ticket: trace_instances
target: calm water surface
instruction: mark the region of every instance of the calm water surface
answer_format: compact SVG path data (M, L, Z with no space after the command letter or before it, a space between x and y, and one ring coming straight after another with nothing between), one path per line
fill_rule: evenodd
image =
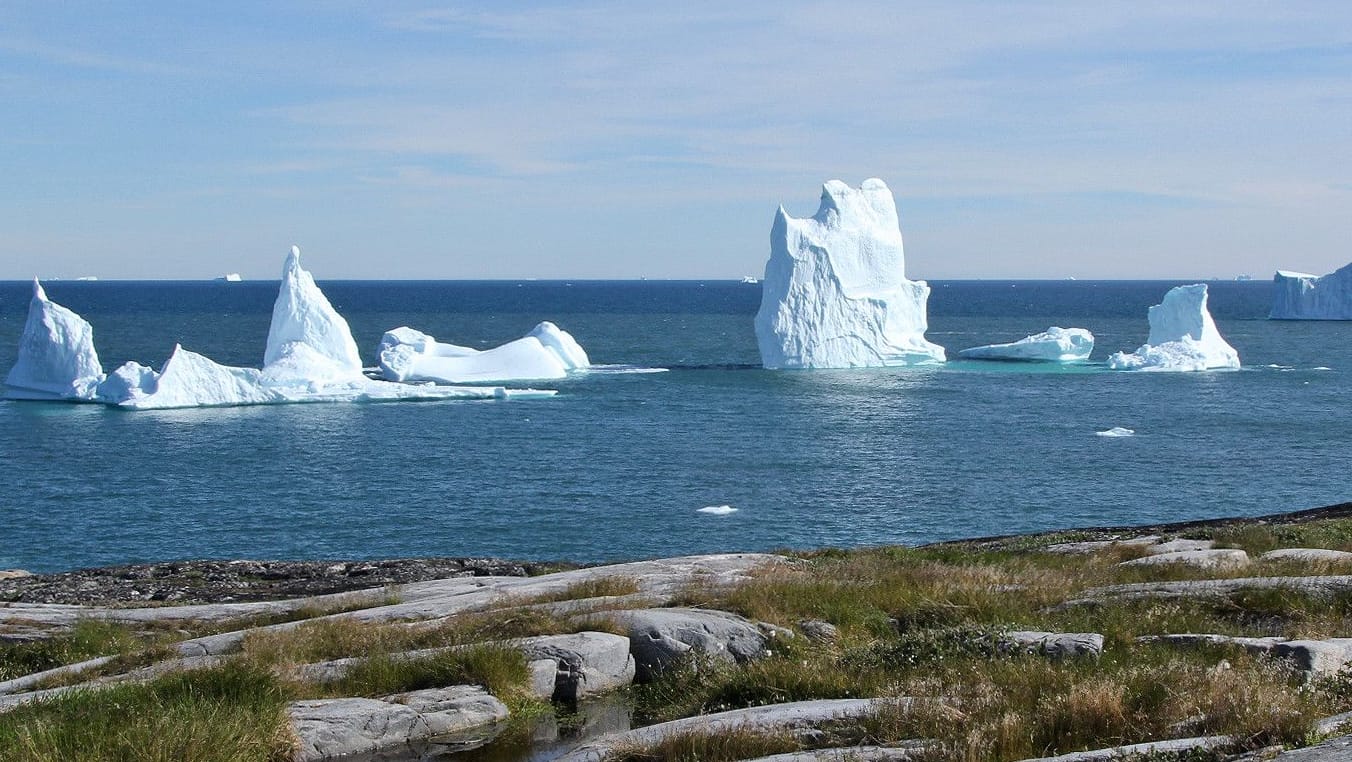
M1352 441L1352 323L1268 322L1269 283L1212 283L1212 313L1247 367L1242 371L1192 374L1112 374L1099 365L1110 352L1137 347L1148 333L1144 312L1173 284L1161 282L933 282L930 338L950 350L1010 340L1056 325L1089 328L1099 340L1090 365L1071 368L956 362L938 368L856 371L770 372L760 370L752 325L759 286L713 282L336 282L320 284L349 322L369 363L382 330L408 324L446 341L488 346L516 337L547 318L574 334L596 362L668 367L663 374L586 375L547 385L561 392L551 400L278 406L132 413L97 406L0 402L0 566L50 570L121 562L205 557L330 558L487 555L589 561L715 551L904 543L1095 524L1125 524L1300 509L1347 500ZM159 366L177 341L222 363L260 366L276 283L52 282L48 294L91 320L105 368L133 359ZM0 370L11 366L28 301L29 284L0 282ZM1136 437L1114 439L1094 435L1115 425L1135 429ZM700 507L727 504L739 510L724 517L698 513Z

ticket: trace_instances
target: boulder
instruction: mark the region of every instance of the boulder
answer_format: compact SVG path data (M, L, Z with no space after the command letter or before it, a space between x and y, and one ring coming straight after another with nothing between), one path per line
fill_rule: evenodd
M1102 654L1104 639L1102 635L1097 633L1060 633L1036 631L1013 631L1002 634L999 639L999 645L1002 650L1017 650L1032 654L1044 655L1055 660L1070 658L1087 658L1098 659Z
M1114 547L1146 547L1151 546L1158 542L1160 538L1156 535L1145 536L1116 540L1083 541L1058 543L1045 546L1039 549L1042 552L1070 555L1090 554Z
M814 642L833 642L838 639L839 635L838 629L827 621L815 620L803 620L799 622L799 628L807 639Z
M719 661L744 663L764 655L768 648L769 638L761 626L740 616L722 611L687 608L671 608L599 612L592 616L607 619L627 629L639 682L651 681L662 671L679 662L689 655L699 655Z
M555 665L555 676L551 698L558 701L575 701L582 697L615 689L630 684L635 677L635 660L631 653L630 640L622 636L601 632L582 632L577 634L543 636L512 641L512 645L520 649L529 662L552 661ZM543 675L543 666L534 666L533 671L538 669Z
M1216 542L1209 540L1174 539L1170 541L1146 546L1145 549L1148 554L1157 555L1176 552L1210 550L1214 548Z
M1321 640L1286 640L1275 637L1246 637L1211 634L1194 634L1186 633L1154 636L1143 636L1137 639L1142 642L1155 642L1181 646L1189 646L1202 644L1238 646L1253 654L1266 655L1285 660L1308 677L1337 675L1352 659L1352 638L1332 638Z

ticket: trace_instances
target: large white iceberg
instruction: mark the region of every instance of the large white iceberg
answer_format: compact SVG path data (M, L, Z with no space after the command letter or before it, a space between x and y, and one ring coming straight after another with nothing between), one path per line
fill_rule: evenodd
M34 279L32 296L15 364L6 377L7 397L15 399L60 400L92 400L97 386L105 380L104 372L94 345L92 326L76 313L49 300L41 284Z
M267 341L267 362L262 369L224 366L178 345L159 371L131 361L104 376L93 346L91 326L74 313L49 301L37 283L17 363L7 379L7 397L25 399L72 399L101 402L130 410L309 402L423 400L551 396L552 390L514 390L501 387L462 387L393 383L365 377L348 324L339 316L299 262L299 250L294 247L286 262Z
M1281 270L1275 272L1273 286L1273 302L1269 317L1275 319L1314 320L1352 320L1352 263L1331 273L1321 276Z
M1090 331L1080 328L1064 328L1053 326L1043 332L1029 336L1014 342L973 347L959 351L960 358L991 360L1057 362L1077 362L1087 360L1094 346L1094 337Z
M1238 353L1222 337L1207 308L1207 287L1204 283L1176 287L1167 292L1161 304L1149 307L1148 316L1150 330L1147 343L1131 354L1119 352L1109 357L1109 366L1114 370L1196 371L1241 367Z
M587 354L571 335L545 320L524 337L488 350L477 350L469 347L437 342L432 336L407 327L396 328L385 333L378 348L380 370L383 377L391 381L410 382L422 381L451 384L497 381L555 379L564 377L570 371L586 369L591 365Z
M903 244L893 195L881 179L868 179L856 190L835 179L824 184L818 213L807 219L792 218L780 206L771 230L771 251L762 282L762 302L754 323L763 365L767 368L828 368L922 364L944 362L945 349L924 339L927 323L926 304L930 290L925 282L905 279Z

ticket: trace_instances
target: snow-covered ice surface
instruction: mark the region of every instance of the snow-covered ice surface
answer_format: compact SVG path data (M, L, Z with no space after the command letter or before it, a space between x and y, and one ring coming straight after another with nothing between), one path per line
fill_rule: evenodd
M1087 360L1093 349L1094 337L1090 331L1080 328L1062 328L1054 326L1044 332L1032 335L1011 343L987 345L961 350L959 356L966 359L1055 362L1077 362Z
M348 324L334 309L299 262L299 249L294 246L286 261L268 336L265 366L261 369L225 366L176 345L160 371L130 361L105 377L94 349L91 326L73 312L49 301L37 281L17 361L7 378L7 397L17 399L67 399L99 402L127 409L159 409L313 402L472 399L552 396L555 391L496 387L462 387L396 383L366 378ZM568 353L572 349L559 337L546 336Z
M1134 436L1135 431L1131 429L1123 427L1113 427L1109 429L1096 432L1096 435L1101 437L1116 438Z
M771 229L771 251L762 282L762 301L754 323L763 366L768 369L869 367L936 363L945 361L945 349L926 340L928 284L905 279L903 243L892 193L881 179L866 179L857 190L836 179L824 184L819 208L813 218L793 219L780 206Z
M1348 264L1332 273L1321 276L1280 270L1275 273L1273 284L1273 302L1269 317L1273 319L1316 320L1352 320L1352 264Z
M407 327L396 328L385 333L378 348L380 373L386 380L404 382L429 382L447 384L524 380L559 379L574 371L587 370L591 365L586 353L573 337L549 321L540 323L524 337L488 350L480 350L436 341L432 336Z
M34 279L32 296L15 364L6 376L7 398L45 400L92 400L97 386L104 381L104 372L94 345L92 326L74 312L49 300L40 283Z
M1177 371L1199 371L1211 369L1232 369L1240 367L1239 353L1224 340L1207 308L1207 287L1204 283L1176 287L1167 292L1162 302L1148 309L1150 332L1146 343L1132 353L1118 352L1109 357L1109 367L1116 370Z

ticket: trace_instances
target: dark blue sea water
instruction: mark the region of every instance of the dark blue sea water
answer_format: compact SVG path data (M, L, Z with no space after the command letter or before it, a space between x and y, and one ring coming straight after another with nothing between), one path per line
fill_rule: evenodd
M937 368L857 371L761 371L751 322L759 301L758 285L708 282L321 282L371 362L381 332L405 323L455 343L496 345L549 318L575 335L596 362L671 367L664 374L583 376L552 384L561 394L548 400L316 405L136 412L86 405L0 402L0 566L50 570L119 562L207 557L334 558L485 555L587 561L717 551L904 543L1095 524L1127 524L1300 509L1349 500L1352 436L1352 323L1268 322L1270 283L1211 283L1212 314L1247 366L1242 371L1189 374L1114 374L1096 364L1074 368L956 362ZM48 294L90 320L107 369L131 358L159 366L176 342L224 363L260 366L276 283L52 282ZM1147 312L1172 282L937 282L932 282L930 338L951 350L1018 338L1054 325L1090 328L1098 339L1093 361L1144 342ZM11 366L28 300L28 283L0 283L0 371ZM1115 425L1137 430L1136 437L1112 439L1094 435ZM698 513L700 507L727 504L739 510L725 517Z

